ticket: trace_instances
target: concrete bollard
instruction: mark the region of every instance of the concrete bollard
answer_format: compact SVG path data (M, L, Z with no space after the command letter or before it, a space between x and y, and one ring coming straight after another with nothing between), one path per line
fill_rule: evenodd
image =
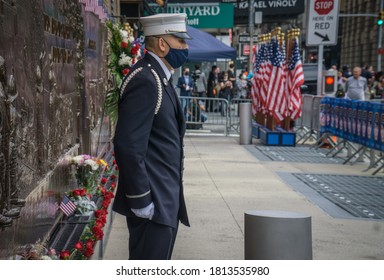
M248 260L312 260L312 242L311 217L302 213L279 211L271 211L267 210L261 211L253 211L245 212L245 259Z
M240 144L243 145L248 145L252 143L252 104L250 103L240 103L239 110L240 108Z

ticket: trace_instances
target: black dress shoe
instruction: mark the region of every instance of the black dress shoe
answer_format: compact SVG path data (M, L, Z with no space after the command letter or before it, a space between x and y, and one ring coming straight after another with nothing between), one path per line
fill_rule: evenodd
M15 199L11 199L10 202L11 204L15 206L24 207L26 203L26 201L27 200L23 199L13 198Z
M12 222L12 218L6 217L0 214L0 226L1 228L6 227L7 227L11 226L13 221Z
M20 208L13 208L9 210L4 210L3 212L3 216L8 217L14 219L19 217L20 215Z

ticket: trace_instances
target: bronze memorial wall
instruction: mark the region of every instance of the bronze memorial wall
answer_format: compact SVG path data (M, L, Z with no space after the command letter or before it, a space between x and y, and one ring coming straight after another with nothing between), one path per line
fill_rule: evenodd
M58 164L61 158L67 154L74 155L82 153L97 156L100 151L108 148L110 135L108 121L103 112L103 103L108 84L106 53L107 31L104 25L94 13L85 11L84 6L75 0L0 0L0 238L0 259L14 259L21 247L49 239L57 222L59 214L58 205L64 192L73 188L74 178L73 171L70 166Z

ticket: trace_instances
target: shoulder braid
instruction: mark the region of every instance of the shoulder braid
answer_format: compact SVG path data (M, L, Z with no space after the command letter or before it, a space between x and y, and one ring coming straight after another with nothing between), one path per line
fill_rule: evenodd
M157 114L160 109L162 101L162 88L161 81L159 76L154 69L151 68L150 70L155 79L157 87L158 96L154 114L157 115ZM136 75L143 70L143 67L139 67L130 74L124 82L121 88L120 93L120 98L121 98L124 92L124 91L128 84L135 76Z

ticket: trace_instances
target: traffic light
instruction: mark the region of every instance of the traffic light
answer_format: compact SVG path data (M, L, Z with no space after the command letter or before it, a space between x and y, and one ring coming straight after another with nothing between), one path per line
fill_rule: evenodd
M378 16L377 25L379 26L383 25L384 21L384 11L380 11Z
M330 71L324 71L323 74L323 93L326 94L335 94L337 90L337 71L333 70L328 70Z

